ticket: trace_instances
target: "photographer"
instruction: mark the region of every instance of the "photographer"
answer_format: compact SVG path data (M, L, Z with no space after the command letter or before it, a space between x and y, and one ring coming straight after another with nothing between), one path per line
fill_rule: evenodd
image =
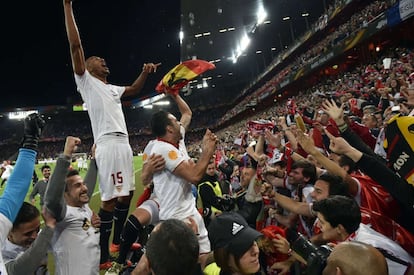
M217 215L222 213L222 211L229 211L233 209L235 204L233 200L228 197L224 197L221 188L216 171L214 160L212 159L209 163L207 167L206 172L202 179L198 185L199 201L202 205L204 221L207 227L212 219Z

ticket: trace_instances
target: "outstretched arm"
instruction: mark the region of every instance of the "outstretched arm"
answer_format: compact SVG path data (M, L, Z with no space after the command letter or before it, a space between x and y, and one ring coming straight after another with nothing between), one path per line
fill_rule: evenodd
M72 6L72 0L63 0L65 19L65 23L67 36L69 43L72 62L73 70L77 75L83 75L85 71L85 59L83 49L82 47L78 29L75 21Z
M331 160L327 157L322 154L314 145L312 138L305 135L302 131L298 130L298 140L303 149L309 154L313 156L324 168L328 170L328 172L334 175L340 176L344 182L347 186L350 193L353 194L357 194L359 187L358 182L354 179L343 169L336 163ZM331 140L335 138L334 136L327 131L326 134Z
M24 136L22 148L19 151L15 167L13 172L8 179L8 183L2 197L0 197L0 213L10 221L13 223L28 191L34 169L35 159L37 154L36 152L41 131L45 123L38 114L33 113L26 117L24 121ZM4 224L0 228L0 233L0 237L2 240L6 236L8 231ZM6 225L11 227L11 224Z
M94 191L97 180L98 169L97 166L95 158L95 154L96 146L94 143L91 150L92 152L92 156L90 160L88 170L86 175L85 176L84 181L88 189L88 194L89 198L91 198ZM87 161L86 158L85 161Z
M288 126L287 127L286 118L283 116L282 116L278 118L278 123L282 128L286 137L287 137L291 145L291 147L293 150L297 150L297 141L295 136Z
M80 143L80 140L81 139L69 136L66 139L65 148L63 154L59 156L53 173L50 178L50 182L48 183L45 195L44 203L47 210L56 218L57 222L60 222L65 217L66 213L66 204L64 201L64 195L66 183L65 181L72 155L72 154L76 147L76 145Z
M350 145L342 138L333 138L331 141L330 149L335 152L347 155L350 158L357 164L360 169L375 181L381 185L398 201L407 209L412 213L414 208L414 187L390 169L382 162L376 158L360 151Z
M181 114L180 122L187 132L189 126L191 122L192 116L192 112L190 108L180 95L175 95L171 94L171 96L176 103L178 107Z
M22 148L19 152L14 171L10 176L7 183L6 188L0 200L0 213L6 217L12 222L14 221L28 191L30 183L34 168L35 160L37 154L36 151Z
M271 195L280 206L285 209L296 214L302 215L304 216L311 217L313 216L311 212L310 206L308 203L304 202L299 202L292 199L288 197L274 191L273 190Z
M360 136L355 133L349 126L344 117L344 112L343 105L339 107L336 104L333 100L325 100L322 104L323 108L336 123L340 132L341 136L347 140L352 146L356 148L360 151L374 156L376 155L370 147L362 140Z
M212 133L209 129L207 129L202 142L202 152L199 159L196 164L192 161L183 161L177 166L173 172L173 174L178 176L194 184L198 183L201 179L205 172L209 162L215 151L217 139L216 135Z
M48 249L50 246L50 240L52 239L56 223L56 219L47 212L44 207L42 211L42 215L46 225L41 231L36 239L30 247L15 259L6 263L6 267L8 274L35 274L37 269L38 269L47 254Z
M134 96L139 93L143 87L147 78L149 73L154 73L157 71L157 67L161 65L161 63L153 64L155 63L145 63L143 66L141 74L140 74L134 82L130 86L126 86L125 88L125 92L123 93L122 97L127 97Z

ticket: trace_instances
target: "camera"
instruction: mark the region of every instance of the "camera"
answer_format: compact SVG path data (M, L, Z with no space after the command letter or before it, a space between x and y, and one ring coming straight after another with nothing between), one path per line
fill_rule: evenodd
M304 259L307 261L306 269L304 274L311 275L318 275L322 274L323 269L326 267L327 259L332 251L331 247L327 245L323 245L318 247L314 245L305 237L300 233L297 232L292 229L288 229L286 233L287 240L290 242L292 250L294 251Z
M230 211L234 209L235 205L235 200L230 196L225 194L224 196L223 194L223 198L219 199L218 202L221 206L224 211Z

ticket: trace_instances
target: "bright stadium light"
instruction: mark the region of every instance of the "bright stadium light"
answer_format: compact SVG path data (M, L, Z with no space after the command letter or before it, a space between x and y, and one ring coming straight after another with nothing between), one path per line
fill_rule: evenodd
M263 23L267 17L267 14L262 5L260 8L259 6L259 9L257 13L257 25L259 25Z
M181 29L179 33L179 39L181 45L184 37L184 33Z
M22 111L10 112L8 114L9 119L14 120L19 120L23 119L30 114L34 113L38 113L38 110L30 110L26 111Z
M170 102L168 101L157 101L159 102L154 102L153 105L157 105L161 106L170 105Z

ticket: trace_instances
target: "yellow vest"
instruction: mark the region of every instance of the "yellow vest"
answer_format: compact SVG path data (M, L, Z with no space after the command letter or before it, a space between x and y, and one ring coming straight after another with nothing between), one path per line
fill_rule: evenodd
M203 273L205 275L219 275L221 270L221 268L217 266L218 265L214 262L208 265L204 268Z
M221 188L219 182L215 181L216 185L214 186L211 182L207 181L206 182L200 183L198 186L198 191L199 195L198 196L198 200L197 207L203 209L202 198L201 200L200 191L200 186L206 184L210 186L213 190L216 196L220 197L220 198L222 197L222 193ZM211 206L212 214L221 213L222 211L218 209L213 206Z

